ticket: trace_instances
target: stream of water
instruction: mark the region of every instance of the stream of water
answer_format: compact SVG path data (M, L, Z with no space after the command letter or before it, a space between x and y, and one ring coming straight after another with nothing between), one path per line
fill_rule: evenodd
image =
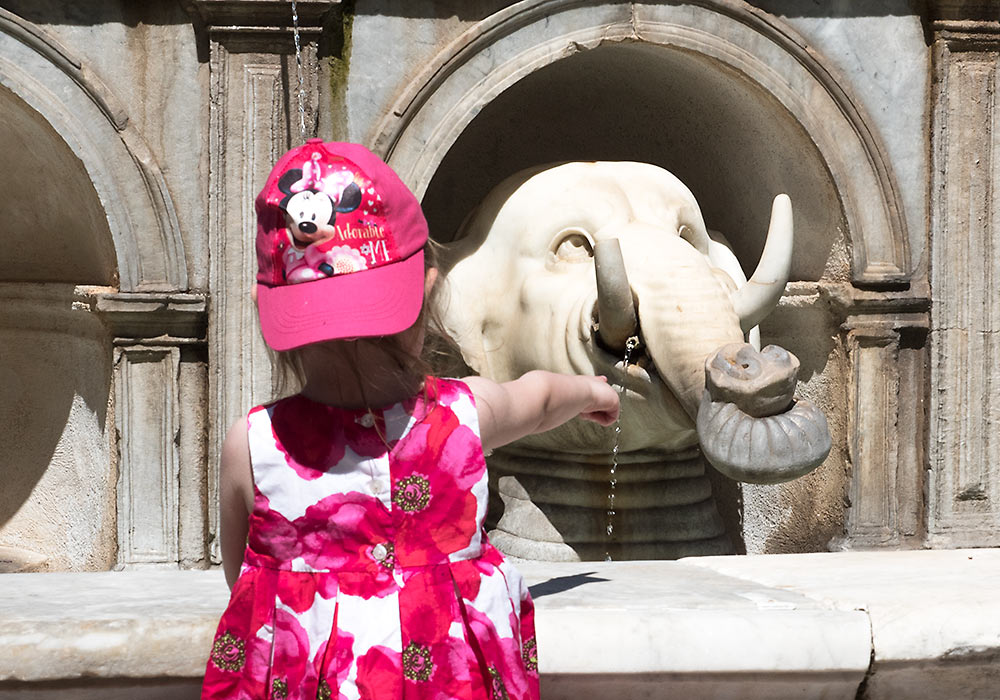
M620 407L619 414L614 427L615 434L612 452L612 462L609 474L609 486L606 519L606 546L605 561L612 561L612 557L610 552L613 541L616 511L615 506L615 500L617 480L618 456L620 444L620 439L622 408ZM631 355L639 343L638 337L632 336L626 340L623 367L623 374L626 378ZM619 389L620 398L624 398L625 390L625 379Z
M304 143L307 137L305 118L305 95L302 62L302 56L301 45L298 22L298 17L296 0L292 0L291 4L292 14L294 43L295 49L298 92L298 106L300 129L300 141Z

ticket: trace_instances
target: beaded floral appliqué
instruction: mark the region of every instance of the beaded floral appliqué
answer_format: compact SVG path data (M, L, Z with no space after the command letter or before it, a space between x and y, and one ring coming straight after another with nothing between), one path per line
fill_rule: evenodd
M272 692L271 696L276 700L285 700L288 696L288 685L286 680L281 678L275 678L272 683Z
M375 545L371 551L371 556L382 566L387 569L392 570L395 564L395 547L393 542L383 542Z
M522 646L522 658L525 668L529 671L537 671L538 667L537 656L537 644L535 638L532 637L526 640L525 640Z
M509 700L509 696L502 678L495 667L490 666L488 669L492 679L492 700Z
M411 641L402 652L402 659L403 673L406 678L416 681L427 681L430 677L434 668L429 647L420 645L415 642Z
M414 512L422 510L427 507L430 497L430 484L427 478L417 474L413 474L397 482L393 495L393 503L406 512Z
M330 686L326 679L322 679L319 683L317 694L317 700L332 700L332 691Z
M245 642L229 632L225 632L214 640L210 660L219 670L233 672L238 671L243 667L245 660Z

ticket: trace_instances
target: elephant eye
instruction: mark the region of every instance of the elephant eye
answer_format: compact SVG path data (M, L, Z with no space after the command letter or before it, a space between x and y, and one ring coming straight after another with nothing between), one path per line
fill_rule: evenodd
M557 260L568 261L586 261L593 257L593 244L589 236L583 231L576 229L571 229L562 232L555 238L552 250Z

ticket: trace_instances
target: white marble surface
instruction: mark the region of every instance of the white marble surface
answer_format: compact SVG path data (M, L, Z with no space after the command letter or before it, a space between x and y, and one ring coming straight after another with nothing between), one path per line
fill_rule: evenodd
M631 698L854 698L864 682L866 700L922 698L997 698L1000 650L1000 550L935 551L705 557L674 562L578 563L525 562L519 565L535 595L543 695L547 700L601 698L616 694ZM11 574L0 576L0 698L47 697L54 681L72 697L89 698L103 683L123 694L132 683L150 697L194 698L217 620L228 596L221 572L151 570L84 574Z
M935 551L828 553L749 557L709 557L685 559L682 563L760 584L794 591L839 610L865 610L871 619L876 662L901 662L959 656L987 648L1000 649L1000 549L963 549Z
M537 607L536 623L543 697L550 700L608 697L615 693L631 698L739 698L743 700L791 698L853 698L869 666L870 634L867 618L862 612L839 610L796 593L693 567L683 562L563 563L524 562L518 565L531 584Z
M531 585L537 608L537 630L542 674L692 673L855 672L863 675L869 660L867 619L862 613L838 610L788 590L781 590L676 562L646 562L553 564L533 562L519 565Z
M221 571L172 571L163 569L125 572L17 574L0 575L0 689L3 681L46 681L86 677L121 678L193 677L202 674L218 619L228 599L228 591Z
M925 551L833 553L748 557L710 557L683 560L685 564L769 586L792 590L842 611L865 610L870 621L874 655L865 698L975 698L992 699L1000 697L1000 548Z

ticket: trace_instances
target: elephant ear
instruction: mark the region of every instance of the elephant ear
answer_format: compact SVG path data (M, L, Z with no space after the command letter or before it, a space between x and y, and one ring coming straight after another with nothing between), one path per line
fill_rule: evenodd
M450 274L439 282L440 288L435 296L436 308L442 329L456 344L461 354L461 360L476 373L481 375L485 374L486 354L481 335L476 328L475 318L482 311L470 307L479 305L474 302L456 302L455 290L463 285L450 278Z
M503 297L503 290L497 288L498 275L482 275L482 267L469 258L478 246L469 246L459 242L445 249L442 255L442 271L438 289L434 296L434 306L443 330L456 344L466 365L480 375L503 381L509 369L496 366L503 361L489 351L503 344L502 330L508 321L503 318L507 305L496 302Z
M747 279L739 261L732 250L732 246L726 237L720 232L708 228L707 232L710 239L708 246L708 259L713 268L719 272L726 275L732 284L734 289L738 289L747 283ZM747 340L756 350L760 351L760 332L758 326L754 326L747 334Z
M710 240L708 247L708 257L711 265L727 274L737 288L746 284L747 279L740 263L733 251L730 242L721 232L709 229L708 233Z

